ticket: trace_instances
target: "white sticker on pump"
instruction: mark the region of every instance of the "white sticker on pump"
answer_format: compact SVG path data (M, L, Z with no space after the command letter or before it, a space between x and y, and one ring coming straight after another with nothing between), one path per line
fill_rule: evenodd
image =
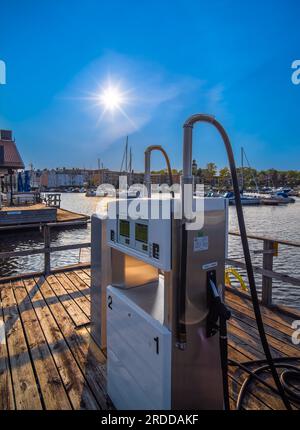
M202 266L202 269L205 270L210 270L217 267L218 266L218 262L211 262L213 263L209 263Z
M208 250L209 244L208 240L208 236L201 236L203 237L198 237L194 238L194 252L204 251Z

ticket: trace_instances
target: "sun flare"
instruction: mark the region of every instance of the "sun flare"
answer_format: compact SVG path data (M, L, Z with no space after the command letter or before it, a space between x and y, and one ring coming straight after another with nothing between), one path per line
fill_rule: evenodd
M126 102L124 95L120 90L118 87L115 87L110 85L106 88L103 89L99 96L99 101L101 105L103 105L104 109L110 111L120 110L121 106Z
M100 115L97 124L107 119L109 122L121 119L122 118L117 116L120 115L124 118L136 129L136 125L133 119L129 115L130 109L134 104L134 90L131 88L127 89L122 86L120 81L112 81L111 79L107 79L107 81L101 85L98 84L97 90L89 95L86 99L92 102L91 106L99 111L100 106ZM129 112L126 111L128 108Z

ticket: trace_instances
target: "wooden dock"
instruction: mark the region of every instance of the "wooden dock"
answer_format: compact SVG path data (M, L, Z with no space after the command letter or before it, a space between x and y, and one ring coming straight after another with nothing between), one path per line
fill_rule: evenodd
M106 394L106 358L104 352L99 349L91 337L89 329L90 315L90 269L78 269L44 276L17 279L0 284L0 410L15 409L21 410L32 409L106 409L111 407ZM232 318L229 324L229 358L243 362L253 359L264 358L251 306L249 299L237 294L231 289L226 292L226 301L232 312ZM274 357L300 356L300 347L293 345L291 324L294 318L280 311L262 306L262 312L268 338ZM250 388L243 404L244 409L284 409L281 399L259 383L253 383ZM245 377L245 373L235 368L230 368L229 374L231 403L231 408L234 409L237 395ZM264 377L272 384L271 376Z
M31 205L2 207L0 211L0 231L4 231L14 229L22 229L37 228L46 223L56 223L57 228L58 226L64 227L65 224L70 222L74 223L82 224L88 221L90 217L86 215L80 214L63 209L54 207L49 207L41 203Z

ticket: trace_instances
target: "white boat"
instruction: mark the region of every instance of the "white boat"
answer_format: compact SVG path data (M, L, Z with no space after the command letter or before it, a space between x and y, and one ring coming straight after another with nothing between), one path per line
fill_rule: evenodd
M262 198L262 204L269 205L280 205L284 204L295 203L295 199L289 196L285 192L281 191L276 191L278 192L274 192L268 196Z
M261 204L261 200L260 197L254 196L249 196L241 194L240 196L242 205L248 206L252 205L256 205L256 206ZM230 205L235 205L235 196L233 192L229 192L225 193L224 197L228 199Z
M295 199L289 196L286 192L282 191L277 191L277 192L271 195L271 197L278 200L280 204L281 203L295 203Z
M277 189L276 192L278 192L282 193L282 192L286 194L290 197L293 196L297 196L297 194L292 188L288 187L281 187Z

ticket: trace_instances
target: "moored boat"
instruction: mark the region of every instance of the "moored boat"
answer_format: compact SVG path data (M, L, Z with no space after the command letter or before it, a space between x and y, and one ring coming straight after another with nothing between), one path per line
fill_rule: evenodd
M271 195L262 199L262 204L267 205L280 205L284 204L295 203L295 199L291 197L286 193L282 191L277 191L277 192L270 194Z
M96 197L96 191L92 189L88 190L87 190L85 194L86 197Z
M261 204L261 200L260 197L254 196L249 196L242 194L241 195L241 201L242 205L259 205ZM233 192L228 192L224 194L224 197L228 199L230 205L235 205L235 196Z

